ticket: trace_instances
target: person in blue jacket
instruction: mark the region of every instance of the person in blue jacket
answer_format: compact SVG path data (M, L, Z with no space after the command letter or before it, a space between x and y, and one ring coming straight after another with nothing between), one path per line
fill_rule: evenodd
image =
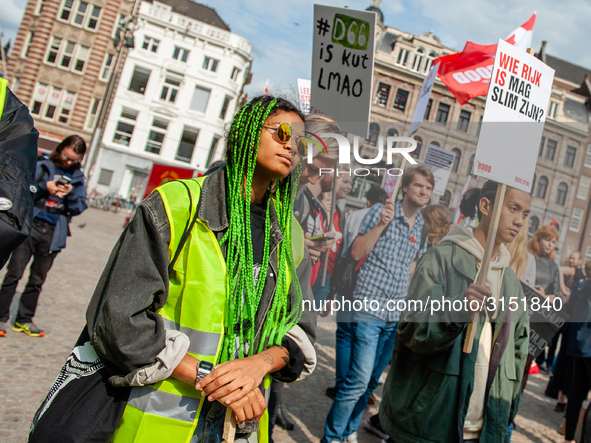
M569 340L567 344L567 354L573 358L574 372L568 396L566 411L565 442L575 442L575 437L581 406L586 399L591 386L591 261L586 261L584 268L586 279L578 281L573 287L568 303L572 309L572 323L570 329ZM590 408L587 410L581 443L587 443L591 441L591 430L589 424L591 419Z
M9 309L18 284L29 262L33 258L29 279L21 297L18 312L12 328L15 332L23 332L30 336L39 337L44 335L44 331L35 325L32 321L42 286L57 254L66 246L66 238L69 234L69 222L72 216L80 215L86 208L86 192L83 173L80 169L80 163L86 151L86 142L78 135L71 135L63 140L50 155L48 160L38 162L35 175L37 188L31 233L27 239L13 252L7 267L7 272L0 290L0 337L6 335L6 323L9 318Z

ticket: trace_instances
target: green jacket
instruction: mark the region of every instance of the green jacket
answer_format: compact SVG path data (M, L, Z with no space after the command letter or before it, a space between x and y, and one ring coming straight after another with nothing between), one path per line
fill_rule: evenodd
M380 412L380 422L384 429L397 443L416 442L463 442L463 427L474 382L474 369L483 322L478 323L472 354L463 354L463 347L468 323L461 322L458 313L439 313L437 318L431 317L431 312L411 312L407 310L403 315L398 327L389 375L386 381ZM491 361L500 356L500 362L489 392L480 443L508 442L507 429L517 412L520 395L520 385L528 352L529 330L528 317L523 305L523 293L519 280L510 268L506 268L502 281L500 298L504 300L504 310L499 310L497 320L493 325L493 353ZM419 262L410 286L407 301L414 300L425 303L430 299L463 300L465 291L475 279L477 272L475 256L451 242L444 242L427 252ZM520 302L511 306L514 312L509 311L510 297L517 297ZM507 346L502 353L504 342Z

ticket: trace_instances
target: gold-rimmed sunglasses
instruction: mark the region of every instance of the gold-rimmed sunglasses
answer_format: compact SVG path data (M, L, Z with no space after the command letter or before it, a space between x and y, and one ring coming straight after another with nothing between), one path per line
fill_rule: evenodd
M290 124L286 122L281 122L276 125L276 127L265 125L263 127L275 133L278 139L282 143L287 143L293 138L296 144L297 152L301 157L305 157L307 155L308 145L306 138L293 135L292 128ZM293 157L296 153L295 150L291 149L291 154Z

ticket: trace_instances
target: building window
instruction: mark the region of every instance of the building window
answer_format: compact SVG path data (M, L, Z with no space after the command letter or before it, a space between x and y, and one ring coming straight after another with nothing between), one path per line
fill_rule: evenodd
M64 3L61 10L59 17L63 20L68 21L71 13L73 4L73 0L64 0Z
M591 261L591 246L588 246L586 252L585 261Z
M463 132L467 132L471 116L471 113L467 111L463 110L461 110L457 129L463 131Z
M565 156L564 165L571 167L573 167L576 155L576 148L569 146L568 145Z
M387 132L387 136L390 137L396 137L400 134L398 132L395 128L390 128Z
M221 119L225 120L229 105L231 99L232 98L226 95L223 103L219 117Z
M575 232L579 232L579 231L583 217L584 212L583 209L579 208L574 208L573 210L570 227L570 230Z
M387 102L389 96L390 90L390 85L386 85L382 83L380 83L376 94L375 103L381 105L385 106Z
M93 5L92 5L90 13L90 15L88 18L87 25L86 25L88 29L96 29L101 9L100 7Z
M409 51L405 49L400 49L397 59L396 64L402 65L405 66L408 59Z
M79 1L78 3L78 7L74 17L74 21L73 21L75 24L82 25L86 12L88 8L88 3L83 1Z
M545 199L546 194L548 185L548 178L544 176L541 176L538 182L538 184L536 192L536 197L543 199Z
M539 218L536 216L532 216L529 221L528 226L528 233L533 236L538 229L539 225Z
M419 72L421 67L421 66L423 59L424 53L424 49L419 47L416 51L411 70Z
M152 127L149 134L147 143L145 149L146 151L151 152L155 154L159 154L162 146L163 141L165 136L169 121L156 118L154 118L152 123Z
M475 155L473 155L470 157L469 166L468 164L467 174L470 175L472 174L474 162Z
M174 103L180 86L181 80L172 77L166 76L160 97L161 100L168 101Z
M398 89L396 95L393 108L398 110L404 112L407 103L409 92L404 90Z
M237 81L238 77L238 76L240 73L240 69L236 67L233 67L230 78L235 81Z
M187 62L189 51L185 49L175 46L173 53L172 58L176 60L180 60L182 62Z
M40 15L42 11L44 4L44 0L38 0L37 7L35 13L36 15Z
M427 104L423 118L424 120L428 120L430 115L433 100L431 99L429 99Z
M143 95L145 92L151 71L147 69L136 66L135 65L133 74L129 86L129 90Z
M40 83L38 83L34 92L32 105L30 110L31 114L36 115L41 115L42 107L47 97L48 91L48 85Z
M11 88L13 93L17 93L20 85L20 78L18 77L14 77L13 79L12 86Z
M29 33L28 31L27 39L25 45L23 49L23 57L27 57L29 55L30 47L31 47L34 36L34 32L30 31Z
M194 92L189 108L192 110L200 112L205 113L208 102L210 96L211 90L197 86L195 86Z
M65 95L59 108L58 122L66 124L68 123L75 98L75 93L68 91L66 91Z
M449 190L444 191L444 195L440 197L439 201L439 205L440 204L448 208L451 200L451 194Z
M557 115L558 103L553 101L550 101L549 111L548 113L548 117L556 119Z
M55 64L57 58L60 51L60 50L62 39L57 37L53 37L52 42L49 48L46 61L50 64Z
M586 155L585 157L584 166L591 168L591 147L590 145L587 149Z
M477 135L479 136L480 134L483 122L483 115L481 115L479 119L479 122L477 130Z
M435 121L439 123L445 124L447 121L450 109L450 106L446 104L440 103L436 114L436 118Z
M410 154L413 156L413 157L418 159L420 156L421 150L423 143L423 142L422 138L418 136L414 136L413 139L416 141L417 145L416 149Z
M211 167L211 163L213 158L215 158L218 143L221 137L216 136L214 135L212 139L212 143L211 143L209 152L206 165L205 166L209 168Z
M60 67L69 68L73 55L76 45L74 42L66 41L65 46L62 52L61 62L60 63Z
M541 157L543 153L543 150L545 142L545 137L542 137L541 140L539 151L539 152L538 156Z
M114 171L101 168L98 180L98 184L101 185L110 186L112 178Z
M152 52L156 53L157 51L160 40L155 39L148 36L144 36L144 39L142 45L142 49Z
M557 141L549 139L548 138L546 149L545 158L549 159L550 160L554 160L555 155L557 146Z
M451 151L456 154L455 155L454 161L452 167L452 172L457 173L461 157L461 151L457 148L455 148Z
M430 52L424 66L423 73L428 73L430 69L431 69L433 65L433 60L438 57L437 56L435 52Z
M87 118L86 127L88 129L94 129L95 123L98 116L98 113L101 100L98 98L93 98L93 101L91 106L89 109L89 114Z
M191 128L185 127L179 145L175 159L176 160L185 162L190 163L199 132L199 130L195 128Z
M576 197L580 199L587 200L587 196L589 188L591 184L591 178L587 176L581 176L580 179L577 191Z
M213 71L211 72L216 72L219 61L219 60L214 59L209 57L205 57L204 60L202 67L203 69Z
M107 81L110 73L112 62L113 62L114 54L113 54L107 53L109 54L106 54L100 77L102 81L103 80Z
M568 187L565 182L561 182L558 187L555 202L556 203L560 205L565 205L567 193L568 191Z
M129 146L130 142L134 129L136 120L138 115L138 111L126 108L123 108L121 114L120 120L118 122L115 132L113 142L119 144L126 146Z
M375 123L371 123L369 129L369 134L368 143L373 146L376 146L380 130L379 125Z
M83 71L85 63L86 63L88 57L88 53L90 48L85 46L79 46L76 54L74 66L73 67L74 71L81 72Z

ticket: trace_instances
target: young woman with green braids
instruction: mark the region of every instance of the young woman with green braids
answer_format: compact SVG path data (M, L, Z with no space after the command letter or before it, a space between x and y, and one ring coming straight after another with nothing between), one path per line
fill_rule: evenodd
M309 256L297 229L292 240L292 204L297 183L292 183L292 160L298 133L304 132L303 116L290 102L263 95L252 100L237 113L227 135L227 164L207 177L171 182L160 187L139 205L137 213L113 251L87 310L87 325L57 381L34 419L30 442L89 441L89 422L98 427L92 434L93 441L136 442L221 442L225 427L233 414L237 425L236 440L265 442L268 438L265 393L272 378L284 382L295 382L309 375L315 367L315 315L302 311L302 300L311 300ZM87 378L84 388L71 388ZM59 411L74 403L75 411Z

